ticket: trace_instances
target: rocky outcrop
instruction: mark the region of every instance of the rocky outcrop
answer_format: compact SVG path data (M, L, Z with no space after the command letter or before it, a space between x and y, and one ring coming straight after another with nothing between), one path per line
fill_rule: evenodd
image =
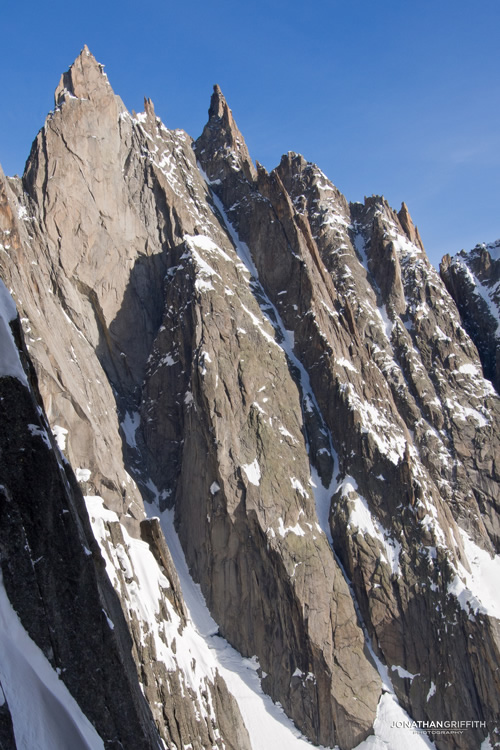
M284 706L301 730L318 742L332 743L337 736L344 746L352 746L369 732L379 694L379 677L365 653L364 640L345 581L329 549L326 537L318 527L314 499L309 483L310 465L303 434L301 401L303 397L283 340L286 334L231 225L219 214L219 226L206 227L204 234L186 235L182 253L168 277L164 318L149 361L139 422L149 453L155 457L157 490L167 506L174 502L180 537L195 579L199 581L222 634L245 655L257 654L266 676L262 686ZM231 116L221 117L212 100L211 112L223 123L232 121ZM230 143L241 142L241 137L234 133ZM193 184L198 180L193 159ZM349 652L340 646L350 642Z
M417 227L414 225L407 206L403 201L400 211L398 213L398 217L401 227L409 240L423 251L424 249Z
M394 672L396 693L412 715L430 720L456 710L494 721L490 699L482 689L482 678L475 669L476 652L470 650L470 618L448 594L464 556L462 533L491 554L498 544L498 477L493 446L498 442L498 402L487 381L477 379L482 374L475 347L462 329L457 311L426 257L405 205L398 216L383 199L370 199L350 207L317 167L290 153L270 175L260 168L257 180L244 179L242 170L212 171L212 156L230 145L225 130L205 129L195 149L213 190L227 206L228 215L249 247L268 295L296 339L294 351L306 369L338 458L330 519L334 547L350 577L375 650ZM453 640L461 644L454 657L440 633L450 628L450 607L455 610ZM479 628L487 634L487 651L499 651L495 619ZM448 740L446 746L468 747L471 737ZM428 700L433 684L444 699ZM464 653L468 672L464 680ZM492 671L490 686L497 680Z
M0 511L1 515L0 551L1 573L7 594L25 629L52 665L108 748L132 746L140 748L157 748L159 741L149 709L139 688L134 663L130 656L131 639L117 598L104 571L104 562L90 528L81 492L72 470L59 451L42 409L36 376L24 346L19 320L3 317L0 324L12 328L10 348L6 351L8 331L2 331L2 367L0 381L0 402L2 425L0 449L1 463ZM10 695L18 701L15 686L4 683L3 688L8 704ZM19 364L5 372L5 362L12 364L17 356ZM4 720L2 737L12 736ZM7 291L2 283L2 303L6 301Z
M478 245L468 253L462 251L452 258L448 255L444 256L440 266L440 272L447 289L457 305L465 329L477 347L485 375L493 384L498 392L500 388L500 347L499 320L500 298L500 260L499 256L500 240L495 243Z
M465 732L434 737L437 748L471 748L496 737L500 695L497 670L499 640L497 604L486 595L487 571L496 569L500 544L498 473L498 401L452 298L428 260L405 203L398 214L379 196L351 205L316 166L290 151L272 173L253 163L222 92L215 86L207 124L198 140L164 127L147 99L144 114L129 114L86 47L56 89L56 107L34 143L22 180L0 180L1 274L16 300L46 413L66 459L48 439L78 500L78 516L101 577L88 583L90 600L106 590L122 633L135 664L123 689L133 703L141 685L148 737L160 736L168 746L247 748L251 744L237 705L190 618L175 569L181 562L163 538L174 539L173 519L191 574L200 587L221 635L247 657L257 657L261 685L312 742L349 750L373 733L384 692L392 691L413 720L428 721L466 719L477 723ZM34 518L50 499L42 492L33 506ZM109 734L108 726L96 707L91 720ZM90 564L83 552L71 565ZM1 729L10 737L8 715ZM139 747L125 737L124 747Z
M101 499L92 504L95 532L108 565L108 574L121 601L121 615L128 623L127 647L135 657L135 679L147 697L148 727L145 737L159 734L168 745L193 743L193 747L248 747L248 738L238 710L220 675L189 667L190 643L186 647L180 665L173 650L180 635L171 633L164 648L164 633L155 629L159 610L172 624L174 632L185 630L182 598L172 568L164 574L166 554L160 542L146 548L143 536L150 539L142 497L127 469L133 470L133 458L124 457L124 435L133 434L133 415L153 338L160 324L163 307L163 280L167 266L162 227L170 221L152 161L145 159L148 137L141 121L134 121L114 94L101 68L85 48L56 91L56 107L34 144L22 181L1 179L0 214L3 235L2 276L13 290L20 310L29 352L36 366L41 394L52 428L86 496ZM157 598L146 609L136 596L137 590L150 591L141 566L144 556L158 575ZM138 748L140 730L134 731L124 745ZM181 138L167 135L167 146L174 150ZM127 558L136 545L143 552L131 562ZM150 117L157 131L161 130L150 107ZM46 501L40 494L39 513ZM167 181L159 167L160 180Z

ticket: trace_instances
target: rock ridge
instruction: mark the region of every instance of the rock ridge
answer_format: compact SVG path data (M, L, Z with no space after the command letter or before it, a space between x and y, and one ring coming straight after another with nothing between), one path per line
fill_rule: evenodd
M3 376L2 483L4 523L0 553L8 595L33 639L42 645L55 667L68 670L67 685L108 745L247 749L255 744L251 720L216 652L224 637L257 672L260 689L277 701L310 743L347 750L386 740L379 718L389 699L408 720L454 720L459 716L485 723L458 734L433 737L438 750L464 750L498 740L497 718L500 710L498 603L484 573L497 570L500 539L498 475L499 397L487 379L497 355L493 312L498 282L496 245L478 247L470 255L442 261L441 278L431 266L405 203L397 213L379 195L351 205L316 165L289 151L271 173L254 163L220 88L215 85L207 123L199 139L165 128L148 98L143 113L129 114L86 46L56 89L56 107L35 140L22 179L0 179L0 272L20 311L16 337L28 384ZM78 669L90 671L96 659L105 658L105 673L85 686L77 681ZM193 623L193 598L201 611L200 588L212 617L203 609L203 633ZM81 616L70 639L61 611ZM1 730L12 747L11 715L3 710ZM47 615L36 596L39 575L44 580ZM17 468L28 450L33 465L22 477ZM87 598L100 628L93 628L83 610ZM55 584L63 559L71 579ZM94 653L87 656L85 628L90 629ZM109 696L109 685L121 679L120 695ZM103 698L90 706L92 689ZM16 460L3 460L15 446ZM26 582L16 589L21 568Z
M499 253L500 241L488 245L480 244L468 253L462 251L453 257L444 255L440 267L441 276L450 294L456 302L464 327L476 345L486 377L490 379L498 393L500 389L500 337L499 328L500 290L500 266Z

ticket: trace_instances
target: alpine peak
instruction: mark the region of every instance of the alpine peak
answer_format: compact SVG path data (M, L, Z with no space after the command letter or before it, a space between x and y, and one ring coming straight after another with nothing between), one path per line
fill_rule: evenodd
M402 228L410 241L417 245L423 250L423 245L417 227L413 223L412 219L407 206L403 201L401 207L398 213L398 217Z
M230 111L224 96L219 85L215 84L213 88L213 93L211 99L209 111L209 118L222 118L225 113Z
M500 388L500 243L482 245L444 261L441 279L427 258L405 203L397 213L381 195L350 204L319 167L290 150L271 172L254 163L219 86L214 87L206 126L195 144L184 131L166 129L147 98L144 113L131 115L111 89L101 66L85 46L55 91L58 106L36 138L22 178L0 179L0 747L57 748L263 750L319 746L344 750L430 746L412 731L461 724L457 733L432 732L436 750L497 747L500 742L500 593L500 400L490 379Z
M229 168L228 155L233 166L242 170L246 179L253 182L256 177L256 171L249 154L244 138L239 130L220 87L216 83L214 87L208 112L209 119L201 135L196 142L194 147L197 154L204 153L204 163L209 153L213 158L209 176L210 180L221 178L220 170Z
M112 91L105 73L103 65L99 63L85 44L83 49L68 70L62 75L54 95L56 107L60 106L67 98L98 100L102 97L103 93L107 95Z

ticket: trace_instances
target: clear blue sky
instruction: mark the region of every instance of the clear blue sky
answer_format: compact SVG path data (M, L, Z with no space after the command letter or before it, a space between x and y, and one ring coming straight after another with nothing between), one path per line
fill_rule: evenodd
M317 0L311 3L295 0L175 0L153 0L141 3L128 0L88 0L84 3L27 1L3 3L1 15L0 75L3 105L0 120L0 162L7 174L21 173L33 139L53 104L53 93L60 77L86 44L104 66L114 89L130 110L143 111L143 95L153 98L157 113L169 128L182 127L196 139L205 124L213 83L220 84L253 156L271 170L287 150L297 151L316 163L350 200L363 200L364 195L383 194L397 210L404 199L419 229L431 259L437 264L442 254L500 238L500 0Z

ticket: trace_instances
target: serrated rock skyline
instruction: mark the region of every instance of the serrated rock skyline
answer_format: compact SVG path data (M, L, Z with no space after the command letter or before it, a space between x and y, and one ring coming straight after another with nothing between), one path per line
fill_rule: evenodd
M496 560L500 544L498 473L498 395L483 371L475 341L452 297L428 259L405 203L398 214L379 196L350 205L317 166L290 151L272 173L254 163L219 86L214 87L207 124L196 142L182 131L168 131L146 99L144 114L129 114L87 47L55 89L55 108L35 140L22 179L2 178L0 273L17 303L29 357L36 371L40 399L53 432L66 436L63 461L77 496L85 495L97 562L121 602L123 637L112 631L118 655L129 637L136 671L129 694L146 698L137 715L146 747L180 746L260 749L219 667L207 662L185 606L168 540L176 530L192 578L198 583L220 635L246 657L258 657L260 684L312 743L350 750L375 732L377 708L390 695L416 721L452 720L458 716L483 723L466 734L434 737L436 748L469 748L496 736L499 695L497 670L499 639L497 605L478 597L481 558ZM98 711L84 693L78 702L108 746L135 747L118 729L125 704L111 708L104 697ZM8 594L33 640L45 646L6 573L19 552L6 542L1 559ZM46 655L72 689L79 667L70 657L46 647ZM26 493L9 473L5 487L21 508ZM67 606L46 589L52 608Z

